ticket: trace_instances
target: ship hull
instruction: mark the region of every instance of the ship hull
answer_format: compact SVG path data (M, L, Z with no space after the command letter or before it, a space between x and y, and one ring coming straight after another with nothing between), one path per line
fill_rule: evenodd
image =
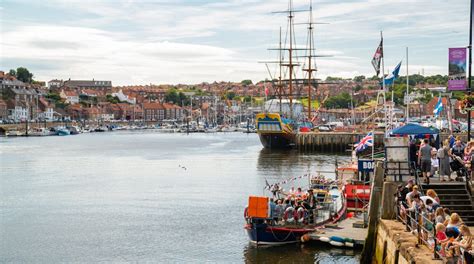
M254 223L245 227L251 243L258 245L278 245L289 244L298 242L303 235L310 232L312 230L304 229L297 230L293 229L289 229L273 230L271 227L264 223L258 224Z
M282 134L270 133L269 134L263 133L258 133L260 140L261 144L266 148L273 149L286 149L294 147L295 145L294 137L281 133Z

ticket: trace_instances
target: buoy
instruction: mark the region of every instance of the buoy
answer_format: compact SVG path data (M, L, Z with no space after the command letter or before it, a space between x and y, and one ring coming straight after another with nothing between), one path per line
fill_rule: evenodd
M352 212L348 212L347 214L347 218L352 218L354 215L354 213Z
M301 236L301 242L304 243L309 241L310 240L310 236L308 234L304 234L306 235Z
M319 237L319 240L323 242L330 242L331 240L327 237Z

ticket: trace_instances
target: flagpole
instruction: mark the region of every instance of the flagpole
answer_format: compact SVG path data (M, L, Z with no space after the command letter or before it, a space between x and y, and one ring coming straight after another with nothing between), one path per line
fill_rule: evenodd
M385 94L386 90L385 85L385 79L384 62L384 58L383 39L383 33L384 32L380 31L382 46L382 52L381 56L382 64L382 81L383 95L384 113L386 115L387 115L386 99ZM385 115L385 133L385 137L387 133L387 119Z
M410 101L409 92L409 76L408 59L408 47L406 47L406 94L407 98L406 103L406 122L404 123L408 124L409 122L409 105Z

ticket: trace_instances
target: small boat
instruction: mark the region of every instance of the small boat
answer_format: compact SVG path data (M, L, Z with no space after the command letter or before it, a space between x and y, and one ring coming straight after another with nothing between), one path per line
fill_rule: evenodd
M56 128L56 132L58 136L63 136L70 135L70 131L67 129L63 127L58 127L60 128Z
M48 129L39 127L40 128L32 128L34 129L27 134L30 136L47 136L54 135L54 133L51 133Z
M317 202L315 207L309 215L309 218L306 214L300 215L300 210L294 209L293 213L286 213L293 210L285 210L286 221L273 218L269 218L269 197L263 197L249 196L249 204L244 214L246 222L244 228L247 232L251 243L258 245L280 245L294 243L301 241L302 236L326 225L335 223L341 220L345 214L346 210L346 203L340 186L336 184L317 183L312 185L310 188Z
M80 133L80 129L78 127L72 126L67 126L66 129L70 131L70 135L76 135Z
M107 126L102 126L104 125L100 126L94 129L94 132L105 132L109 130Z

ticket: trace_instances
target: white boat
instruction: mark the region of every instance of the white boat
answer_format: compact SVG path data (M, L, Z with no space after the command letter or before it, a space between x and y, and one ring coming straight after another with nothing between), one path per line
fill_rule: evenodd
M27 134L30 136L50 136L55 134L51 132L48 129L40 127L41 128L32 128L34 129Z

